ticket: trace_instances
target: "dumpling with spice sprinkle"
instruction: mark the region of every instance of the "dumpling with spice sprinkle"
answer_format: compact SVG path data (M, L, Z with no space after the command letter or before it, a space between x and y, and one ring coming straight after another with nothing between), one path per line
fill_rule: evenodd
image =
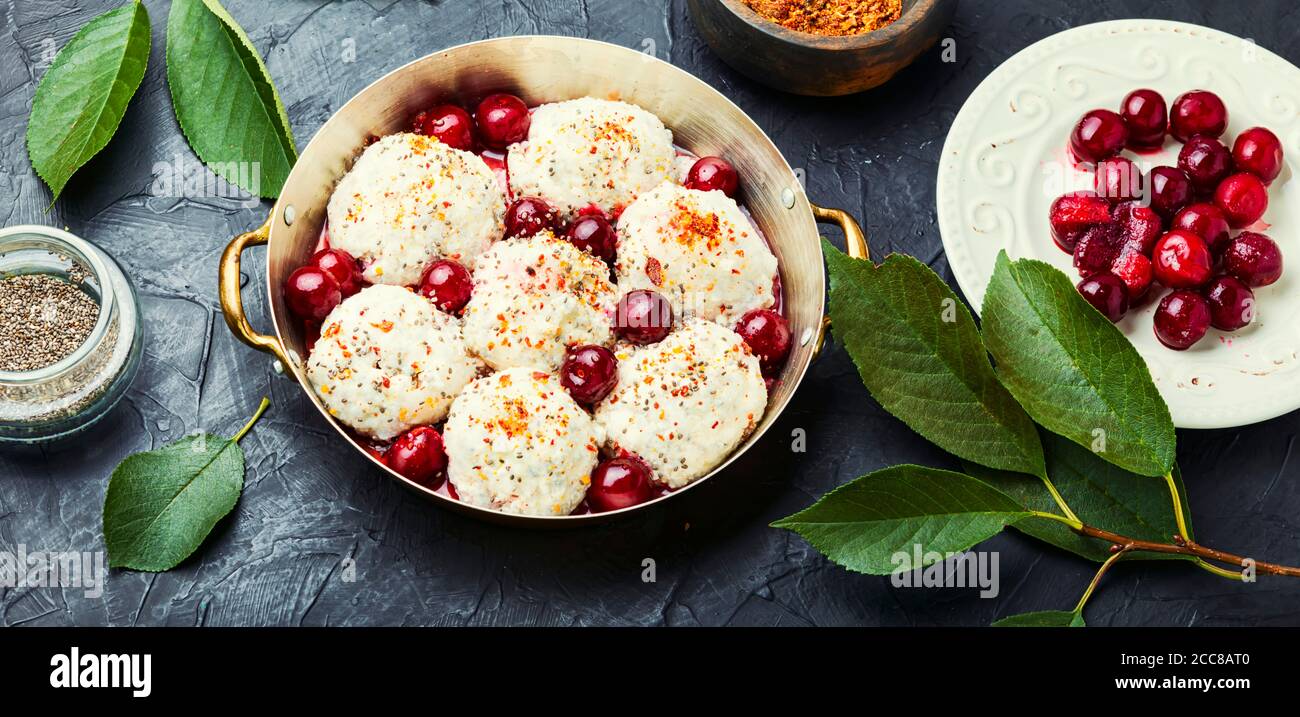
M568 516L584 499L597 460L601 439L598 426L564 389L556 375L534 368L516 367L487 376L472 383L453 403L443 434L448 460L448 478L462 502L507 513L540 516Z
M505 196L493 172L480 157L448 146L422 134L400 133L383 137L365 149L333 191L327 207L331 247L347 251L362 262L364 278L373 284L417 285L428 265L438 258L451 258L472 269L476 257L504 234Z
M470 350L495 369L529 365L554 371L562 365L569 344L612 344L612 318L617 302L616 289L609 280L609 267L599 259L546 232L499 242L481 256L474 274L474 289L465 311L465 338Z
M751 221L734 200L719 191L697 191L666 182L641 197L625 210L617 224L617 281L621 290L650 289L665 295L679 315L696 316L731 327L749 310L771 308L775 303L774 279L777 273L777 260Z
M595 420L605 431L609 448L614 452L627 451L640 457L654 470L655 480L677 490L714 469L751 433L764 414L768 395L757 357L753 356L737 333L716 323L691 318L658 343L639 347L622 347L617 351L618 377L615 389L595 408Z
M540 105L533 113L527 139L510 147L507 160L511 189L516 196L538 196L546 200L567 218L592 205L615 215L642 193L673 177L676 153L671 133L655 115L638 106L623 102L586 97L578 99Z
M445 417L454 397L478 375L482 365L467 352L459 319L437 310L429 300L403 287L375 284L346 299L327 316L307 362L307 379L331 415L361 434L385 442L412 427L436 423Z

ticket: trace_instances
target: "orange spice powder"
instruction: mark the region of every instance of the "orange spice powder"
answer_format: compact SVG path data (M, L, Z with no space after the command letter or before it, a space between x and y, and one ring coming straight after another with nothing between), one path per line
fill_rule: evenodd
M902 0L743 0L747 5L766 18L791 30L826 36L844 36L861 34L880 29L900 18Z

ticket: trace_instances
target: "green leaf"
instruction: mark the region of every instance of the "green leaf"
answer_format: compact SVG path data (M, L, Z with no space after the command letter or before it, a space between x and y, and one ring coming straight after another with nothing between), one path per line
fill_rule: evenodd
M1164 479L1133 474L1103 460L1093 453L1060 436L1044 433L1043 440L1047 453L1048 473L1064 499L1084 523L1137 539L1167 543L1177 531L1171 497ZM1108 542L1078 535L1058 521L1031 516L1017 521L1012 528L1096 562L1102 562L1111 555ZM1026 509L1056 513L1057 507L1040 480L1028 475L993 470L966 463L968 473L1014 498ZM1188 560L1188 556L1157 553L1134 552L1125 555L1123 560ZM1179 471L1175 465L1174 473L1190 534L1191 520Z
M293 136L285 109L266 67L247 35L217 0L173 0L168 21L167 44L167 75L177 119L191 147L215 174L259 196L273 198L279 194L297 157Z
M49 187L55 201L74 173L107 145L120 124L129 102L144 77L150 49L150 27L147 12L140 2L132 3L98 16L81 29L58 54L36 89L26 133L28 154L34 169Z
M997 375L1034 420L1051 431L1086 447L1098 445L1101 458L1143 476L1162 476L1172 470L1175 454L1175 433L1168 408L1155 387L1145 363L1123 334L1080 296L1066 275L1044 262L1023 259L1013 263L1001 251L983 304L983 340L997 362Z
M887 468L858 478L826 494L811 507L773 523L774 527L786 528L797 533L833 561L853 571L883 575L936 563L947 553L958 553L1000 532L1009 523L1029 515L1013 499L986 484L962 474L914 465L903 465ZM916 545L923 555L922 565L911 564Z
M885 409L936 445L966 460L995 468L1042 475L1044 471L1043 453L1035 427L1024 410L997 380L970 312L941 278L914 258L897 254L889 255L881 266L848 257L824 242L830 278L830 311L833 329L850 354L868 391Z
M204 434L183 439L159 449L129 456L119 464L110 478L103 509L103 530L110 566L155 572L169 570L188 558L207 537L216 523L233 509L242 491L245 468L243 452L238 443L267 408L269 401L264 399L257 413L233 439Z
M1068 611L1040 611L1009 616L993 623L992 627L1085 627L1086 623L1081 613Z

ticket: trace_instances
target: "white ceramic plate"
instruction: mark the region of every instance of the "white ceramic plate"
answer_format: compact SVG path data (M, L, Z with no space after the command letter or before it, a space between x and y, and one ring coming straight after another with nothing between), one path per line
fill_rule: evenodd
M1300 156L1300 68L1242 38L1200 26L1160 20L1124 20L1087 25L1053 35L1014 55L986 78L963 105L950 130L941 156L937 184L938 220L950 267L967 298L978 312L999 250L1006 249L1012 258L1032 257L1052 263L1077 281L1071 258L1050 239L1046 214L1053 199L1068 190L1091 187L1091 177L1074 171L1067 157L1068 134L1083 112L1099 107L1118 111L1122 98L1133 89L1150 86L1169 102L1186 90L1201 88L1219 93L1229 109L1229 127L1222 139L1230 146L1239 131L1258 124L1272 129L1283 143L1287 166L1270 187L1270 206L1263 219L1289 264L1277 284L1256 291L1256 321L1238 332L1227 333L1214 330L1188 351L1176 352L1159 345L1152 330L1156 299L1129 313L1119 325L1145 359L1178 427L1213 428L1239 426L1271 418L1300 408L1300 237L1300 194L1293 168ZM1161 153L1138 155L1125 152L1145 170L1160 164L1174 165L1181 144L1169 137Z

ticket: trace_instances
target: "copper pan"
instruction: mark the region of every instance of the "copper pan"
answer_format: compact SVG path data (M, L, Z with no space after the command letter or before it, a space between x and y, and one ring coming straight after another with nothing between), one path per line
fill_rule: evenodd
M276 357L328 423L380 470L445 507L491 521L536 527L578 526L602 522L674 498L719 473L763 437L790 400L819 347L824 331L825 278L816 221L838 224L844 231L850 254L865 259L868 250L860 227L847 213L810 204L794 172L769 138L744 112L709 85L677 67L635 50L592 40L553 36L516 36L469 43L433 53L390 72L357 94L326 122L302 152L265 224L232 240L224 252L220 268L220 297L227 324L241 341ZM640 105L660 117L673 132L678 144L699 155L722 155L737 166L746 204L778 257L788 319L796 343L756 430L726 461L688 487L641 505L615 512L572 516L536 517L508 515L465 504L412 483L386 467L331 418L306 381L303 330L289 315L280 288L290 272L307 261L318 241L331 189L369 138L405 130L417 110L447 100L471 106L478 98L495 91L513 92L531 105L584 96L619 99ZM257 334L244 314L240 292L240 258L244 248L268 244L266 280L275 335Z

